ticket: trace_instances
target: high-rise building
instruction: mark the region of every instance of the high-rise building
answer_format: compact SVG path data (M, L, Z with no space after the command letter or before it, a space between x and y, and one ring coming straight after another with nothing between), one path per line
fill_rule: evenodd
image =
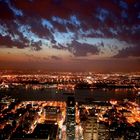
M139 91L136 97L136 102L139 106L140 104L140 93Z
M67 103L66 118L66 126L67 140L74 140L75 138L75 124L76 126L75 119L75 98L73 97L68 97L67 99Z

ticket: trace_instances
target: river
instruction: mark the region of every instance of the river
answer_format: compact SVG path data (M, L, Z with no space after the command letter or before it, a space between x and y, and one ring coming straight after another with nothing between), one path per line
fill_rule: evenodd
M72 91L73 95L72 93L71 95L69 91L62 90L58 90L54 88L49 88L37 90L31 89L19 88L15 88L4 92L0 91L0 94L1 96L5 94L11 95L13 98L17 98L23 101L44 101L42 100L46 101L50 100L55 101L66 101L67 97L70 96L75 96L76 101L82 101L86 102L93 101L108 101L112 99L117 100L123 100L127 98L128 99L132 101L135 100L136 91L134 91L131 89L124 89L110 90L92 89L94 90L86 89L74 89L76 90Z

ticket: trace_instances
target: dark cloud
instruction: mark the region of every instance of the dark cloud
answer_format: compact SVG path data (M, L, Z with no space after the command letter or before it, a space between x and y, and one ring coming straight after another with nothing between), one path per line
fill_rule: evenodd
M119 51L117 55L113 56L117 58L131 57L140 57L140 46L135 46L133 47L129 47L125 49Z
M24 48L29 47L23 43L19 42L20 41L16 41L10 40L12 39L8 36L3 36L5 37L1 36L0 37L0 48L1 46L11 48L13 47L22 48L20 49Z
M65 46L64 46L60 44L51 46L54 48L60 50L66 50L70 51L73 55L78 57L79 56L87 56L89 54L94 54L92 55L97 54L98 54L100 50L99 51L98 46L94 45L96 46L92 45L90 45L86 43L81 43L75 40L73 41L69 44L68 44ZM103 43L102 43L98 45L103 45Z
M44 37L47 38L52 37L52 35L48 29L43 27L41 21L41 17L37 16L35 17L28 17L18 20L21 24L26 25L28 25L32 28L30 30L34 33L38 35L39 37L44 38Z
M98 54L100 50L95 46L87 44L82 44L74 40L85 37L100 38L115 38L132 44L138 46L139 42L140 30L140 2L136 0L73 0L19 0L0 0L0 25L5 25L6 27L4 32L0 27L0 45L3 45L7 47L13 47L21 48L30 47L34 50L40 50L42 45L48 46L47 41L49 41L52 43L52 47L58 49L64 49L68 50L76 56L85 56L89 53L94 54ZM119 52L118 56L127 53L130 55L136 54L134 50L132 50L133 46L127 50L123 50ZM61 40L66 40L73 43L69 43L68 48L63 43L59 42ZM67 34L72 37L59 36L62 34ZM74 34L73 36L69 33L71 32ZM60 32L58 36L56 32ZM19 38L15 38L16 35ZM22 29L20 32L19 28ZM104 47L104 44L101 45ZM134 47L135 49L139 48Z
M42 45L42 42L41 41L38 41L34 43L33 41L30 46L31 46L33 50L38 51L42 49L40 46Z
M12 21L8 21L10 22L6 21L6 22L0 20L1 22L1 26L2 30L0 30L0 35L1 33L0 40L0 46L8 47L9 48L16 47L22 49L27 47L31 47L32 49L37 51L41 49L42 42L40 40L35 42L33 40L29 40L29 38L25 37L23 33L18 31L18 25Z
M60 60L63 59L57 56L51 56L51 59L56 60Z
M116 1L116 0L91 0L70 0L72 1L66 0L47 0L49 1L43 0L35 0L31 2L28 0L21 1L13 0L14 6L15 4L17 8L21 10L25 13L25 17L27 15L34 17L35 16L39 16L45 18L51 19L53 15L54 16L58 16L62 18L70 18L68 17L72 14L76 14L79 18L80 19L86 19L87 21L91 21L87 24L93 25L96 20L100 20L102 16L103 17L106 18L106 22L110 22L117 23L115 22L122 24L123 22L129 24L130 22L130 24L134 23L137 19L137 13L139 12L139 8L140 4L135 0L130 4L128 3L130 2L120 0ZM123 10L126 10L127 14L130 15L129 20L124 20L122 16L121 18L121 14ZM135 4L135 8L134 6ZM115 17L115 21L114 19Z
M96 47L95 46L84 43L80 43L76 41L74 41L70 44L72 45L68 48L70 52L71 52L76 56L87 56L88 53L93 54L98 54L99 53L99 49Z
M10 8L9 10L8 4L1 0L0 3L0 19L5 20L10 20L14 18L14 16L11 10Z
M56 45L52 45L52 49L53 48L60 50L67 50L66 46L60 45L62 44L58 44Z

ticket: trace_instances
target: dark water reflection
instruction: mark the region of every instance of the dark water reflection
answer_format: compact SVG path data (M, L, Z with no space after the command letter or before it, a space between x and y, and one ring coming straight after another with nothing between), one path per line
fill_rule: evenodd
M135 94L136 92L132 90L120 89L122 90L102 90L96 89L92 90L86 89L78 89L73 91L75 98L78 101L83 101L88 102L93 100L94 101L106 101L111 99L120 100L126 99L126 98L130 100L134 100L135 98ZM19 98L19 99L24 101L33 100L31 101L38 100L48 100L65 101L69 95L70 96L72 95L67 93L69 93L69 91L60 90L52 89L47 88L47 89L36 90L30 89L19 88L17 89L11 89L10 91L6 91L6 93L2 93L1 91L1 94L8 94L15 98Z

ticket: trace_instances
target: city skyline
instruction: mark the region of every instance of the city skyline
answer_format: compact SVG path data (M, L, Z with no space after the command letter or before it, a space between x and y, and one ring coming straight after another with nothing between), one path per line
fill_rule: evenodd
M136 0L95 0L70 0L72 1L64 0L51 0L47 1L31 0L18 1L14 0L0 0L0 53L1 51L0 60L0 69L11 69L18 70L16 69L26 70L30 69L37 70L39 69L51 71L84 71L107 72L131 72L140 71L140 42L139 38L140 34L140 3Z

